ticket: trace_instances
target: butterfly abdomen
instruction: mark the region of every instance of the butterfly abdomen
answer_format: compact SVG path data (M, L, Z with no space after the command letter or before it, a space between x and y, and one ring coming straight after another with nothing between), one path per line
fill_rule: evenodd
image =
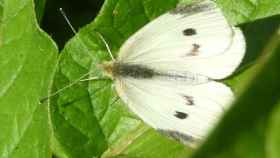
M149 68L142 65L131 64L115 63L114 62L113 69L113 76L129 77L136 78L150 78L154 77L157 73L152 69Z

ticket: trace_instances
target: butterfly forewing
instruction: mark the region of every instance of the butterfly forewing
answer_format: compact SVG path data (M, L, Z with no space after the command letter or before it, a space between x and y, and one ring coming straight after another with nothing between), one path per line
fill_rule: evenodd
M234 29L234 34L231 46L223 53L210 56L206 57L195 56L185 57L174 59L170 59L166 58L165 60L158 59L160 60L148 61L144 60L141 64L145 65L149 65L150 68L159 70L160 71L173 71L182 72L182 73L186 71L206 76L212 79L223 79L231 75L241 62L245 52L245 45L244 38L242 32L238 29Z
M179 6L175 9L159 17L145 26L129 38L120 49L119 57L119 61L127 63L133 63L149 65L163 70L190 71L190 72L202 74L214 79L221 79L227 77L236 69L245 53L245 44L243 36L239 29L230 26L220 10L213 1L205 1L188 6ZM221 59L228 61L226 63L217 61ZM225 54L231 51L230 55L225 55ZM220 56L216 60L215 56ZM215 63L214 66L210 64ZM195 64L192 63L193 60Z

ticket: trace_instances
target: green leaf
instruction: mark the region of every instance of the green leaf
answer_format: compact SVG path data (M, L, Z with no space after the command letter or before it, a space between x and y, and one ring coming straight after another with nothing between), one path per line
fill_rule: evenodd
M34 10L34 5L32 0L5 0L0 3L3 10L0 32L1 36L0 57L0 112L0 158L47 158L51 156L50 145L50 131L48 113L48 105L38 103L41 97L46 96L54 74L54 70L57 60L57 49L55 45L45 33L40 30L36 21Z
M3 0L0 0L0 30L1 30L2 24L3 12L3 4L4 6ZM2 35L1 31L0 31L0 48L2 44Z
M202 146L192 158L215 157L224 157L228 158L233 157L260 158L267 157L266 148L266 137L267 133L266 130L269 120L271 112L280 100L280 95L279 90L280 86L279 82L280 76L279 68L280 52L280 33L279 30L268 44L264 50L254 69L254 73L252 73L250 78L248 78L240 84L242 87L246 87L241 94L242 94L222 120L218 126L210 136L208 140Z
M39 24L41 23L42 18L44 14L45 8L46 0L34 0L35 6L35 10L37 19Z
M73 158L82 156L85 157L143 157L147 158L152 157L185 157L191 154L191 150L175 141L169 139L159 134L147 126L128 110L121 100L118 100L111 80L100 80L99 81L81 82L59 94L53 101L52 108L52 121L54 128L55 136L62 147L66 155ZM162 0L106 0L104 5L98 16L93 22L82 29L63 49L59 64L59 71L57 74L55 82L56 88L59 89L75 81L85 74L91 71L91 76L103 77L102 73L95 65L110 59L105 47L96 32L101 33L109 44L115 56L123 42L144 25L150 21L178 4L178 0L167 0L162 3ZM232 10L229 1L216 1L222 7L228 18L234 24L239 24L280 13L280 10L269 12L269 10L258 13L258 16L252 17L253 13L243 16L243 11L247 4L239 3L240 6ZM263 33L257 34L258 39L253 37L255 32L260 30L246 24L243 28L249 41L248 50L250 53L243 63L246 65L252 63L259 55L266 42L266 39L260 40L258 38L269 37L272 31L263 31ZM234 88L239 86L240 80L239 75L244 80L256 72L254 67L252 72L242 71L228 81L239 94L240 88ZM268 28L275 28L275 24L271 24ZM184 2L190 3L190 0L185 0ZM268 23L267 21L262 24L264 26ZM243 19L238 17L242 15ZM276 20L270 20L274 23Z
M225 14L232 23L235 24L247 23L253 21L257 19L261 19L267 17L279 14L280 12L280 1L276 0L244 0L240 1L228 0L216 0L223 10Z
M267 139L266 143L267 155L268 158L276 158L280 157L280 153L279 149L280 145L280 121L280 103L279 101L277 105L275 108L272 113L268 123L267 134Z
M247 48L244 60L243 61L240 70L236 72L236 75L234 75L228 78L226 82L230 85L231 85L237 94L240 94L244 86L240 83L244 82L253 75L255 74L255 70L256 62L257 58L261 55L268 41L278 28L280 24L280 16L274 16L272 17L263 19L255 21L251 23L248 23L240 25L241 28L246 38L246 46Z
M0 0L0 25L2 23L3 9L3 0Z

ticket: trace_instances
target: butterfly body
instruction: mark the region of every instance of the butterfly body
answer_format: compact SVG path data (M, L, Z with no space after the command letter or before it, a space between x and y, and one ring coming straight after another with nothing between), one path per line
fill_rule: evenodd
M109 77L113 79L118 94L125 104L145 122L160 132L184 143L192 146L201 140L209 131L232 102L234 97L233 93L229 87L218 81L231 75L241 62L245 52L245 40L241 30L229 24L216 4L209 0L205 0L191 5L182 5L162 15L146 25L129 38L122 46L119 51L118 59L108 62L99 65Z
M113 66L113 74L116 76L125 77L129 77L141 79L150 79L157 75L158 73L155 71L154 70L142 65L132 64L127 64L115 62Z
M206 76L195 74L188 72L184 73L168 72L161 72L148 67L148 66L137 64L128 64L115 61L111 61L113 62L106 62L100 66L107 75L113 79L122 78L146 79L163 78L170 81L175 80L187 81L191 84L195 84L206 82L209 80Z

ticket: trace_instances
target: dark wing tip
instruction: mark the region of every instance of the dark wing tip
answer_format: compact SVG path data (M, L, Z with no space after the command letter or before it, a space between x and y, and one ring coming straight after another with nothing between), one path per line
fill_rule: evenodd
M190 15L205 11L209 10L213 10L213 9L217 8L215 3L209 0L206 0L198 2L191 4L182 4L176 5L178 6L174 9L168 12L171 14L186 14Z
M164 135L168 136L169 137L186 145L195 146L193 145L199 142L199 139L195 139L195 138L191 136L180 132L175 130L159 129L157 129L157 131Z

